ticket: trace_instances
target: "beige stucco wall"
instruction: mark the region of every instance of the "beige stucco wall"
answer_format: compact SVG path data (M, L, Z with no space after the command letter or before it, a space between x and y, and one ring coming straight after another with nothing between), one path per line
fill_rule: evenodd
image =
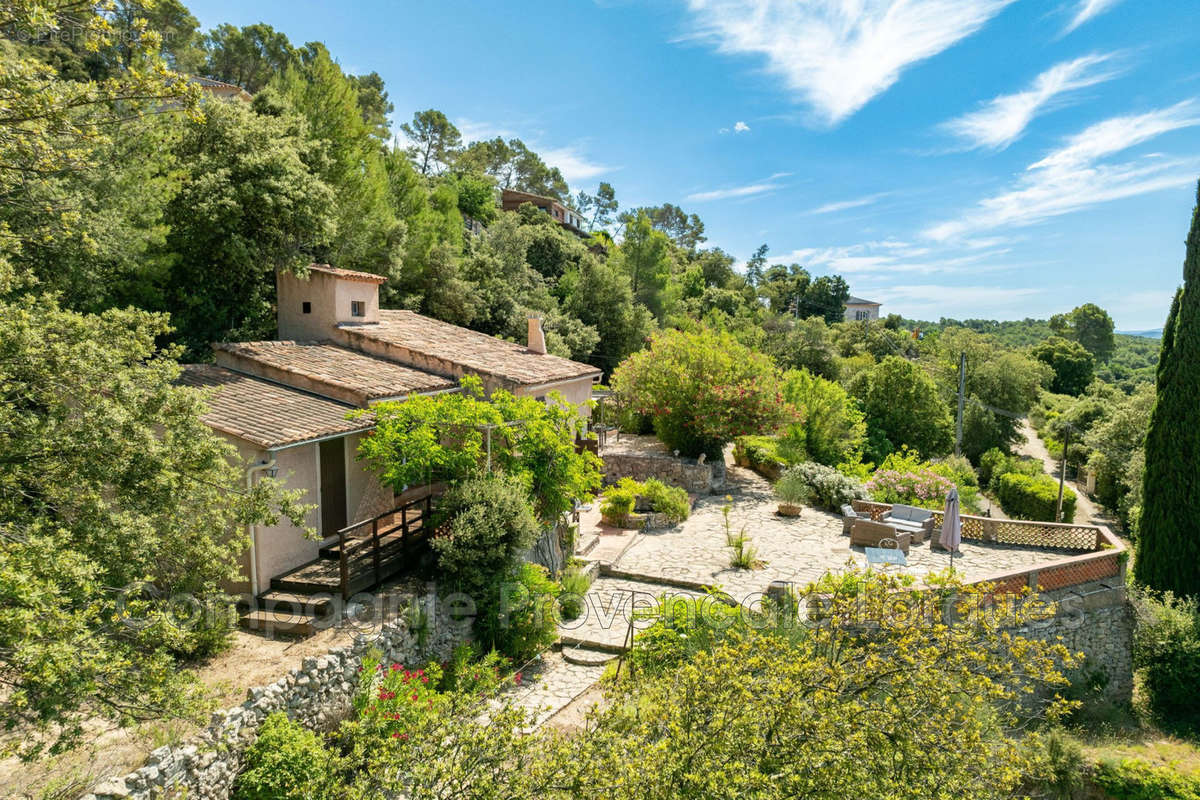
M878 320L879 316L880 306L874 305L859 305L847 305L845 311L844 319L847 321L859 321L858 312L866 312L868 316L861 318L868 320Z
M276 274L278 338L282 340L310 341L331 339L334 334L334 327L340 322L378 323L379 319L378 284L371 282L339 279L332 275L312 270L306 280L282 271ZM362 301L365 305L365 316L357 317L351 315L351 301ZM304 315L302 306L305 301L311 302L311 312Z
M346 451L347 499L348 519L351 523L370 518L390 510L396 506L392 491L381 484L375 474L367 469L364 463L356 459L359 443L365 434L354 434L346 438Z
M556 392L562 395L564 400L579 407L580 413L585 419L590 417L591 412L585 401L590 399L593 384L590 375L574 380L532 387L517 387L513 393L517 396L549 397L552 392Z
M270 584L270 578L313 560L318 556L319 542L306 537L305 532L286 519L280 519L276 525L258 526L256 535L259 590L266 591ZM320 525L318 445L308 444L277 451L274 455L279 470L278 475L288 489L305 489L306 493L301 502L316 505L306 517L305 524L315 529Z

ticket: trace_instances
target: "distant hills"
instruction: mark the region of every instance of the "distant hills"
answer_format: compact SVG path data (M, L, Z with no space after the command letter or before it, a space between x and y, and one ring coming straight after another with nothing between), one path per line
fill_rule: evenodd
M1157 329L1138 331L1116 331L1117 334L1154 339L1161 339L1162 335L1162 328Z

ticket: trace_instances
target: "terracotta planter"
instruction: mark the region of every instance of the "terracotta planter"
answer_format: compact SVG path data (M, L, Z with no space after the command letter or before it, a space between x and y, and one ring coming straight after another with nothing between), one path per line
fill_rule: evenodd
M780 502L777 508L777 512L780 516L791 517L797 517L801 516L803 509L803 505Z

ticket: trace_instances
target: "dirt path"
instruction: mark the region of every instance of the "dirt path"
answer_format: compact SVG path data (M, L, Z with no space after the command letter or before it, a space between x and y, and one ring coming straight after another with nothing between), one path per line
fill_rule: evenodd
M1020 430L1026 441L1017 447L1017 454L1029 456L1042 461L1046 473L1057 479L1059 475L1059 462L1051 457L1045 445L1027 419L1022 419ZM1066 483L1074 490L1077 496L1075 522L1079 524L1088 524L1111 527L1113 518L1089 497L1084 489L1070 479Z

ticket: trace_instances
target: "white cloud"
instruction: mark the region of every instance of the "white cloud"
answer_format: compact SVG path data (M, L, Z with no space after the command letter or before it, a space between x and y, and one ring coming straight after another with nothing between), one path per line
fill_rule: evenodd
M1010 226L1025 226L1100 203L1188 184L1195 180L1196 160L1171 159L1156 155L1115 163L1103 159L1173 130L1200 125L1200 113L1190 101L1142 114L1116 117L1094 124L1067 140L1064 145L1028 167L1009 190L983 200L973 209L956 219L941 223L926 230L923 235L935 240L943 241L979 232Z
M768 71L780 77L788 89L812 107L823 121L832 125L851 115L876 96L894 84L907 66L941 52L978 30L1013 0L807 0L688 0L696 25L696 37L713 43L721 53L764 57Z
M566 180L570 183L588 180L611 172L616 168L592 161L576 146L547 149L537 149L538 153L549 166L558 167Z
M1063 33L1069 33L1088 21L1115 6L1121 0L1079 0L1074 17L1065 29Z
M781 187L777 183L765 182L723 189L712 190L688 194L685 199L692 202L702 202L752 196L772 191Z
M736 133L744 132L748 132L752 129L744 122L739 120L734 124L733 131Z
M511 130L494 123L477 121L463 118L454 121L455 126L459 129L464 143L489 140L498 137L507 139L517 135Z
M891 192L883 192L843 201L831 202L810 210L806 213L812 215L827 214L861 207L873 204L884 197L888 196Z
M1030 88L1020 92L996 97L979 109L945 123L943 127L969 142L971 147L985 147L999 150L1007 147L1018 139L1036 115L1064 94L1109 80L1119 73L1115 70L1097 70L1096 68L1112 59L1112 54L1095 54L1057 64L1039 75Z
M934 284L914 284L910 285L893 285L866 289L873 299L882 303L885 308L900 309L903 314L911 318L937 319L944 316L954 318L1016 318L1027 315L1030 299L1044 293L1044 289L1029 287L1004 288L975 285L965 286Z

